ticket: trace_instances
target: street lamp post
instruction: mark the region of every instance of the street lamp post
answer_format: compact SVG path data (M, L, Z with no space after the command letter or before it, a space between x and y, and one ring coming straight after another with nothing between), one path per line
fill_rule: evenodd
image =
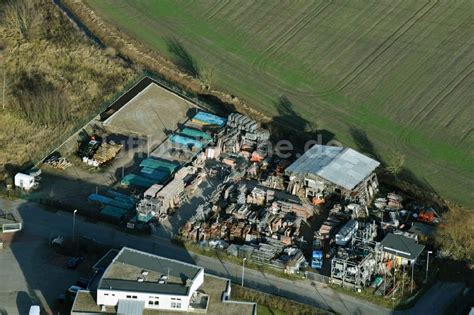
M243 258L242 271L242 275L241 284L242 288L244 286L244 282L245 266L245 262L247 259L248 258Z
M426 271L425 282L428 282L428 278L429 262L429 257L431 253L432 255L432 251L427 251L427 258Z
M73 220L72 235L72 240L74 244L75 241L75 222L77 210L78 209L74 210L73 215Z

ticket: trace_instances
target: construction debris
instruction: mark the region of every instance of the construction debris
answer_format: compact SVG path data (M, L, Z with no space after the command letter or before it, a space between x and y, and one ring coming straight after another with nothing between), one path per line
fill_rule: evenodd
M68 167L72 166L72 163L67 160L66 158L62 157L58 154L52 154L44 160L43 164L47 165L56 169L63 170L67 169Z

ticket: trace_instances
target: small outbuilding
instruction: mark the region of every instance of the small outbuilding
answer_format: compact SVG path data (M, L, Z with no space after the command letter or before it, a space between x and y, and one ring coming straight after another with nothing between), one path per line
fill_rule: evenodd
M22 173L17 173L14 178L14 181L15 187L28 191L33 188L34 188L35 184L35 179L33 176Z
M415 239L407 237L403 235L388 233L385 237L381 242L382 251L385 259L389 259L394 261L395 265L405 265L409 263L413 264L424 250L425 246L417 243Z

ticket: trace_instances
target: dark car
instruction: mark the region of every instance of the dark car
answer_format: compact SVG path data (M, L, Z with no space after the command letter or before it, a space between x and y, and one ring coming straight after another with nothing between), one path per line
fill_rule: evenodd
M83 257L72 257L74 258L70 258L67 262L66 265L68 269L76 269L79 265L84 259Z
M88 283L89 283L89 279L85 278L79 278L79 279L76 283L76 285L82 287L83 289L87 289Z

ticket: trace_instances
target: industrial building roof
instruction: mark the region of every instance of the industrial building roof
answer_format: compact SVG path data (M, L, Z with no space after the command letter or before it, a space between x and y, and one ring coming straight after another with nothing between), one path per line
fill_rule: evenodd
M392 233L388 233L382 241L381 244L383 247L383 251L394 255L412 260L416 259L421 253L424 249L425 246L417 243L414 239L401 235L397 235Z
M286 169L287 173L311 174L316 175L330 182L349 190L351 190L371 174L381 163L368 157L352 149L339 147L320 145L315 145Z
M193 281L199 273L204 270L201 267L162 257L124 247L117 255L106 270L99 283L99 289L122 290L136 292L144 292L164 294L183 295L187 295L189 291L189 280ZM165 277L167 281L159 281Z

